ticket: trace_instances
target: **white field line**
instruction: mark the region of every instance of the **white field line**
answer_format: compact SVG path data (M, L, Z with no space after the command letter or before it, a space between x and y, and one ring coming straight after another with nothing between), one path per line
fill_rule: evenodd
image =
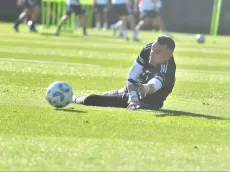
M217 71L207 70L201 70L193 69L195 70L189 69L178 69L176 70L180 72L184 72L199 73L206 73L221 74L225 74L230 75L230 72Z
M5 58L0 58L0 61L7 61L20 62L33 63L48 64L52 64L63 65L67 65L80 66L95 67L99 67L99 65L93 64L84 64L78 63L62 62L49 61L33 60L29 60L21 59Z
M91 64L72 63L68 62L61 62L49 61L33 60L18 59L8 58L0 58L0 61L5 61L20 62L33 63L48 64L65 65L81 66L92 67L100 67L99 65ZM177 69L178 72L184 72L201 73L206 73L223 74L230 74L230 72L217 71L205 70L201 70L193 69L195 70L189 69Z

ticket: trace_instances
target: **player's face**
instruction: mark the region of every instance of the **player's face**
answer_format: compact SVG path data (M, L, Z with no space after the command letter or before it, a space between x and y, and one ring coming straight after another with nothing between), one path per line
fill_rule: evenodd
M152 45L151 51L150 54L149 63L154 66L155 66L166 63L171 57L173 52L173 51L168 48L167 45L161 45L157 42L154 42Z

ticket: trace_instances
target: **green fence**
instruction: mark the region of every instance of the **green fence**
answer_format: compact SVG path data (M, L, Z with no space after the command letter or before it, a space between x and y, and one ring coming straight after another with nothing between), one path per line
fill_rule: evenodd
M218 33L219 22L221 10L222 2L222 0L214 0L213 8L212 17L211 25L210 30L210 34L214 36L216 36Z
M51 26L57 26L60 22L61 17L66 13L66 0L42 0L41 3L41 22L44 28L48 28ZM210 29L210 34L214 36L216 36L218 33L219 22L221 10L222 0L213 0L213 8L211 24ZM87 25L88 27L92 27L93 9L93 1L95 0L81 0L81 4L85 7L87 18ZM74 14L71 14L71 19L67 21L65 25L63 27L64 30L75 28L77 19Z

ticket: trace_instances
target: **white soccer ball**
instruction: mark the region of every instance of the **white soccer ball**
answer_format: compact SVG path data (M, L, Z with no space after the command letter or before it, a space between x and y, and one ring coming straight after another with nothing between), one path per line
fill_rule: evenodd
M67 83L63 81L58 81L49 85L46 92L46 99L51 105L55 107L60 108L67 106L72 100L73 92L71 86Z
M204 43L205 41L205 36L202 34L197 34L196 37L196 41L199 43Z
M27 22L28 26L30 26L34 23L30 20Z

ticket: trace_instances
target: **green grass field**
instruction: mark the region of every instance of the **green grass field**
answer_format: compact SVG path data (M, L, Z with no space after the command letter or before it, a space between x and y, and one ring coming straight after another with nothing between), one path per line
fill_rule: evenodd
M126 82L127 73L143 46L150 41L155 39L159 33L151 32L140 32L141 43L129 42L112 36L112 31L100 32L89 30L89 37L81 37L81 30L77 30L73 33L64 33L59 37L29 33L26 26L21 26L21 33L16 33L11 29L11 24L1 23L0 28L0 124L0 171L15 170L13 171L36 170L43 171L47 170L58 171L64 170L85 171L116 171L120 170L127 171L158 171L162 170L173 171L230 171L230 52L229 48L230 42L230 37L217 37L215 43L213 38L207 36L207 41L204 45L195 43L195 35L187 34L171 33L176 42L175 59L177 64L176 83L174 91L168 98L162 110L153 112L137 111L127 111L123 109L81 106L72 104L63 109L55 109L48 104L45 99L46 89L50 83L59 80L67 81L72 87L75 95L85 95L93 93L101 94L105 91L123 87Z

